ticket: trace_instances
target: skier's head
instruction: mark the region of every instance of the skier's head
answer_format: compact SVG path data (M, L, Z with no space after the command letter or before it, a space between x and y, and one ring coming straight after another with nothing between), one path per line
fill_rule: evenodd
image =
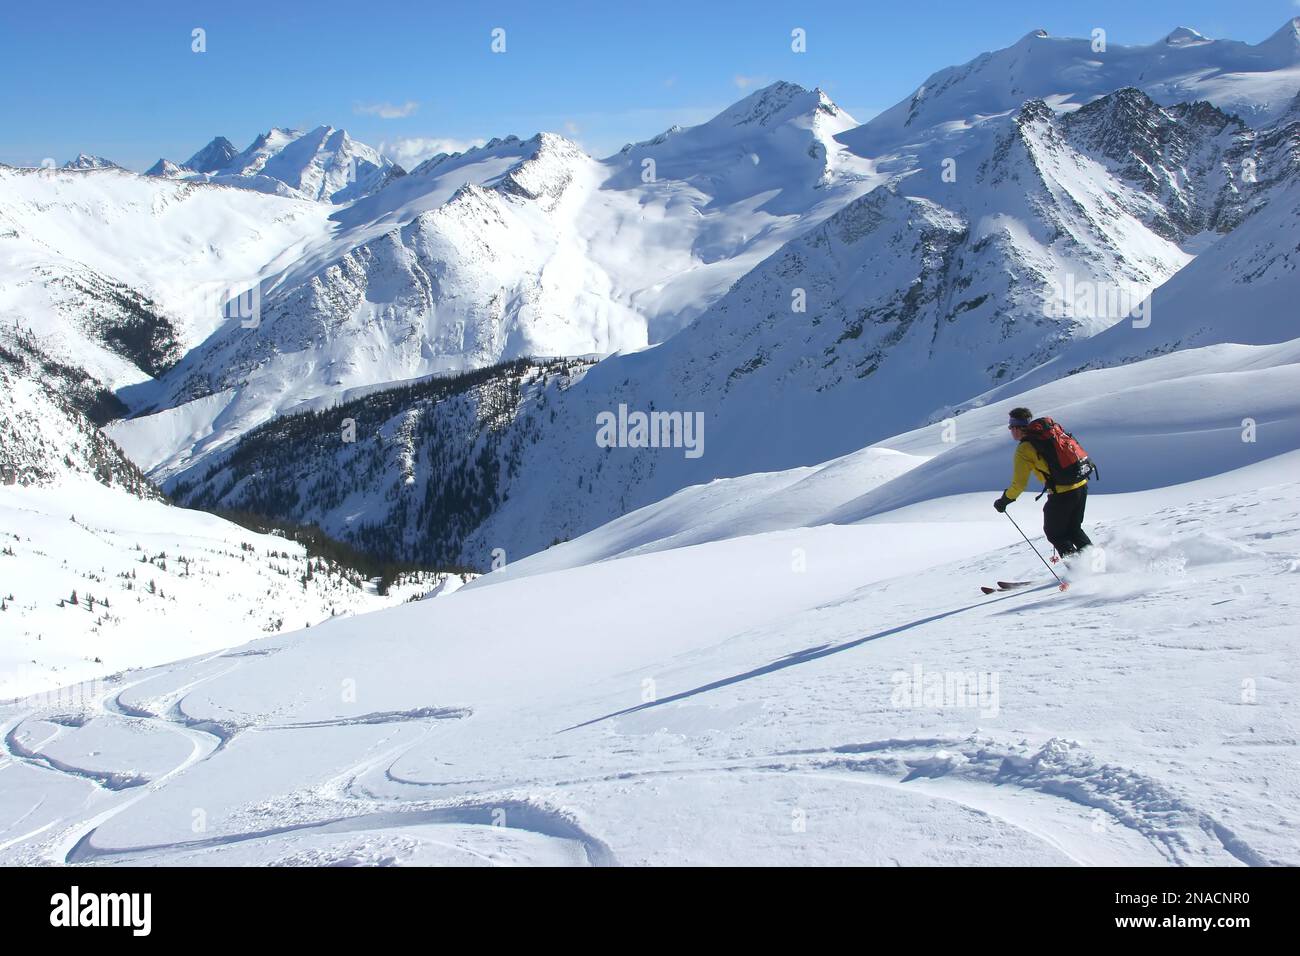
M1008 427L1013 439L1019 441L1023 435L1023 429L1028 426L1033 418L1032 412L1027 407L1016 407L1009 411Z

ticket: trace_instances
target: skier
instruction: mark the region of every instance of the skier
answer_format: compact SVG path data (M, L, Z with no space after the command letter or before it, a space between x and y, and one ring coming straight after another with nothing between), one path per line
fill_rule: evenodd
M1000 513L1024 491L1032 472L1040 477L1049 496L1044 508L1044 533L1062 558L1075 554L1093 544L1082 528L1089 476L1096 470L1079 444L1049 417L1035 419L1028 408L1018 407L1010 410L1008 427L1012 438L1019 444L1014 456L1012 483L993 504Z

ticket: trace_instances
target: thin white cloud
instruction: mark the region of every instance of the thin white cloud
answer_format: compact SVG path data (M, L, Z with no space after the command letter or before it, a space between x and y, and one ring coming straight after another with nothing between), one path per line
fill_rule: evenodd
M755 87L764 86L768 84L768 80L760 76L749 76L738 74L733 77L733 82L738 89L745 90Z
M381 153L409 170L423 161L441 153L458 153L484 144L485 140L479 139L464 140L439 137L406 137L381 143L378 149Z
M399 106L386 102L370 104L356 104L353 111L359 115L373 115L383 119L395 119L407 117L415 113L419 106L418 101L407 101Z

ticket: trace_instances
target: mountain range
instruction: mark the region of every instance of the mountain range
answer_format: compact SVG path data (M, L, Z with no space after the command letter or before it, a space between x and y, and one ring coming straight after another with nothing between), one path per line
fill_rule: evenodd
M119 406L105 433L178 501L210 508L265 510L397 558L482 565L494 546L528 554L697 482L822 462L894 433L948 417L1018 383L1126 359L1100 351L1107 333L1153 311L1141 355L1183 347L1188 323L1220 329L1198 284L1171 300L1181 274L1220 283L1227 254L1235 267L1262 270L1249 292L1287 298L1293 222L1284 212L1300 163L1300 18L1257 45L1208 38L1182 27L1151 46L1127 47L1030 33L1010 47L931 75L904 101L861 125L821 92L778 81L696 127L672 129L599 160L554 133L502 138L404 170L339 129L269 130L242 151L218 136L180 165L163 160L142 177L85 155L62 170L0 169L0 318L54 363L80 370ZM597 446L595 417L620 405L704 415L709 445L700 458ZM356 442L339 442L341 408L374 409ZM228 306L244 297L258 302L255 323L229 317ZM1261 342L1289 337L1284 323L1256 322ZM267 438L292 434L292 454Z

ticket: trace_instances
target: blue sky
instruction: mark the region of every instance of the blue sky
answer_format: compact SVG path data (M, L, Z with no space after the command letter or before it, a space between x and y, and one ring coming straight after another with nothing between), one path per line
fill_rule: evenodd
M1180 24L1209 35L1259 42L1300 12L1300 0L1149 2L1094 0L1082 4L938 2L669 2L442 3L401 0L316 0L310 3L232 1L212 6L150 0L64 0L56 5L4 0L0 20L0 162L34 166L47 156L62 161L84 150L142 170L163 155L181 162L218 133L242 148L270 126L347 128L355 137L404 158L511 132L526 137L542 129L564 133L600 156L671 126L700 122L759 86L779 78L822 88L862 122L910 93L930 72L1011 43L1039 26L1056 35L1087 36L1094 27L1104 27L1112 44L1152 43ZM806 29L807 53L790 51L790 30ZM491 53L491 30L505 29L506 53ZM191 30L206 30L207 52L192 52Z

